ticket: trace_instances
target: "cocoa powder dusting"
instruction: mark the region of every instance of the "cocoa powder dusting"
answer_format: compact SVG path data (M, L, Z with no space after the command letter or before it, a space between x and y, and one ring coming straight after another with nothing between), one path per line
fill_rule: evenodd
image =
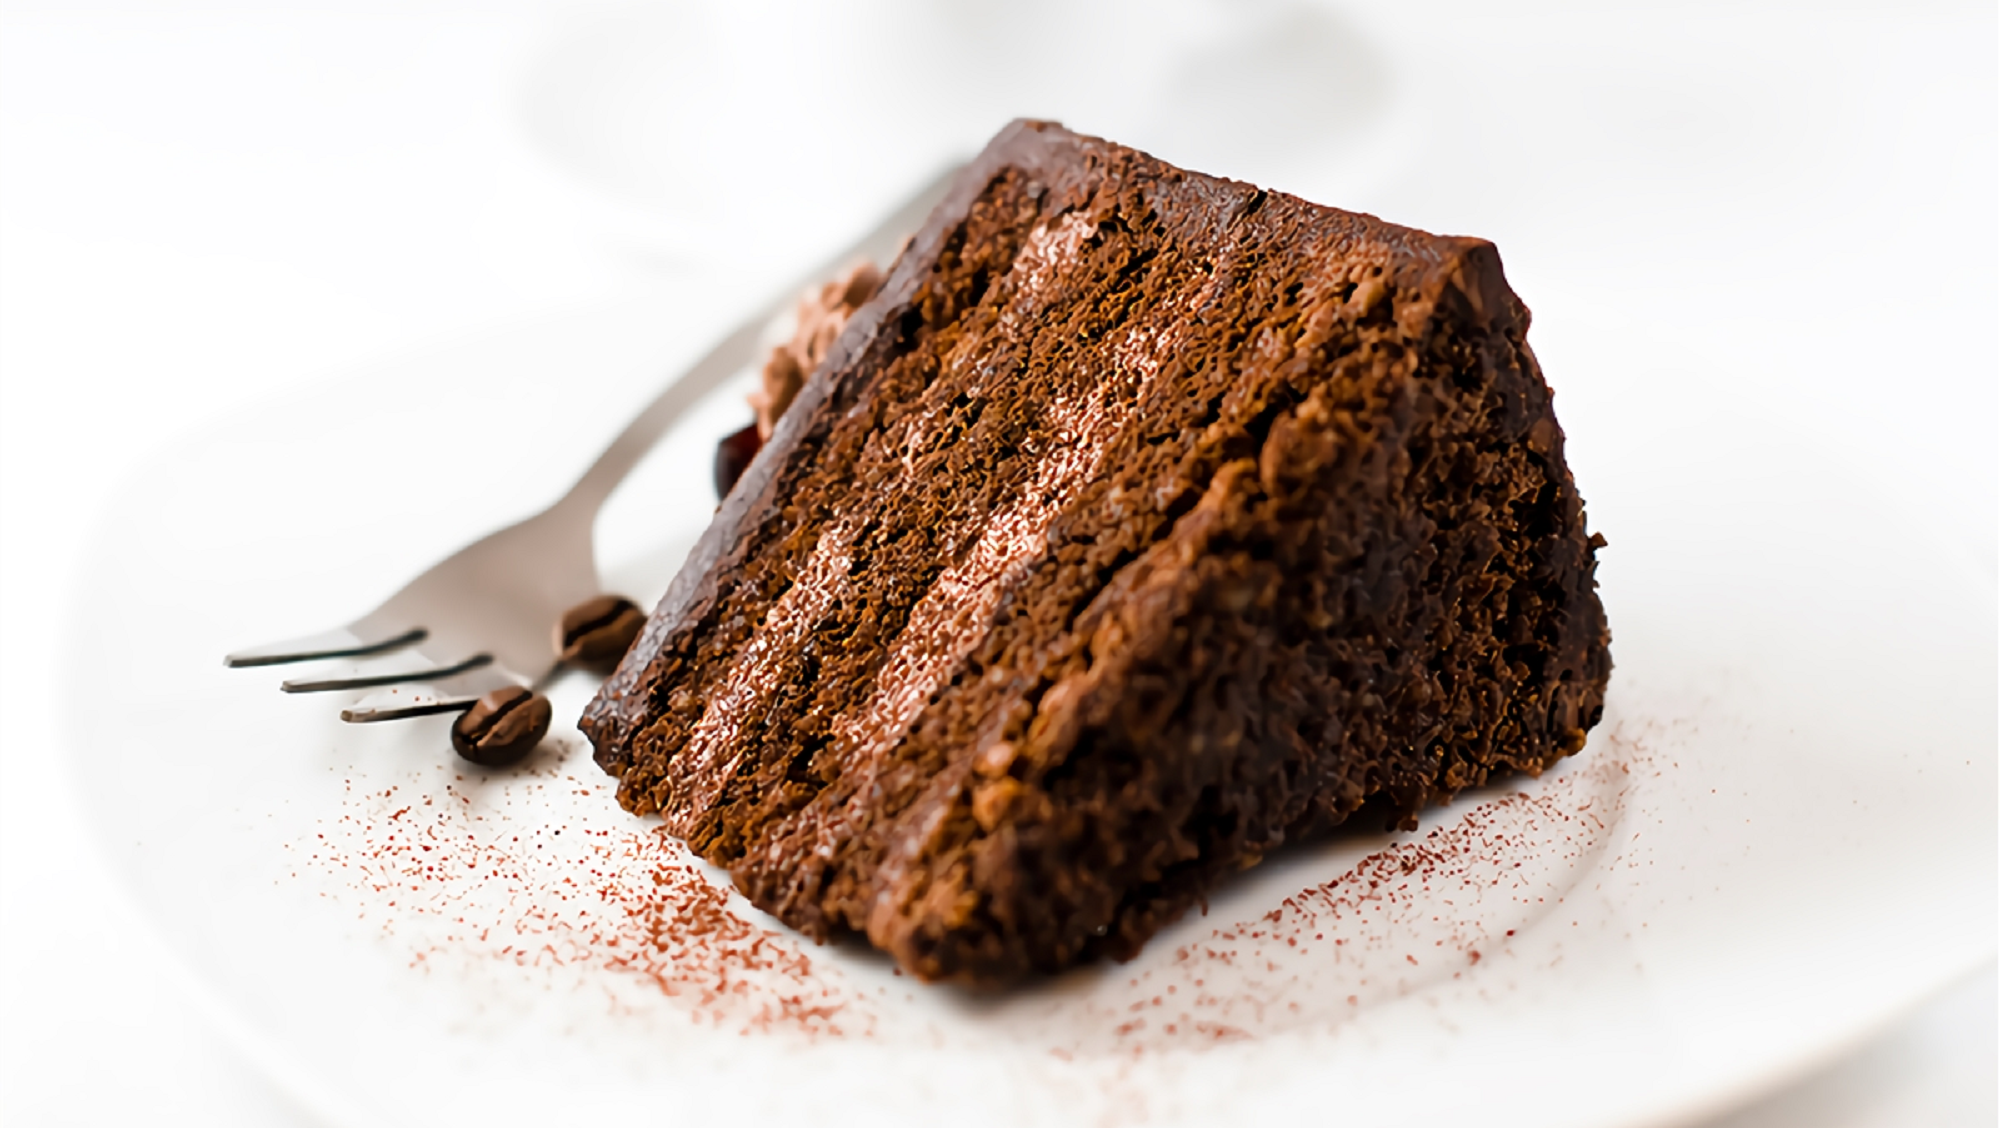
M1637 837L1618 830L1638 776L1655 774L1650 731L1622 725L1596 739L1581 765L1541 785L1481 802L1459 801L1460 816L1421 835L1372 852L1334 879L1300 888L1267 912L1208 929L1187 920L1098 989L1045 1015L1053 1056L1063 1061L1091 1053L1129 1055L1265 1038L1307 1028L1330 1029L1371 1006L1465 977L1483 962L1508 956L1516 934L1563 909L1581 876L1597 871L1608 848ZM1641 851L1622 850L1618 865L1637 865ZM1246 898L1269 904L1279 892Z
M887 993L881 971L841 967L837 948L816 950L794 933L761 926L726 886L663 830L616 813L607 783L566 773L560 764L497 783L435 767L370 787L349 784L339 813L297 848L303 867L333 879L325 892L428 972L450 964L508 968L508 978L553 970L667 1003L696 1023L726 1032L901 1040L921 1030L928 1044L995 1035L1042 1047L1055 1062L1192 1050L1339 1026L1374 1005L1484 974L1518 960L1516 936L1590 917L1583 879L1653 865L1639 830L1627 824L1635 786L1665 769L1658 723L1609 725L1570 771L1505 793L1461 797L1429 831L1367 853L1330 880L1311 880L1331 859L1315 848L1246 873L1212 907L1229 924L1209 925L1200 915L1177 923L1129 964L1080 973L1097 981L1080 990L1070 977L1015 993L954 1036L927 1004L949 986Z
M741 1034L784 1033L814 1037L867 1032L866 1018L857 1023L838 975L825 974L794 938L757 925L733 905L730 896L662 829L624 818L602 784L546 769L533 781L512 780L505 792L481 793L488 781L417 772L409 782L360 791L349 781L341 814L298 848L307 866L335 879L324 895L339 901L390 942L407 947L412 967L489 962L567 974L607 985L616 1004L621 990L656 991L697 1023ZM603 816L570 822L551 812L550 794L582 797Z

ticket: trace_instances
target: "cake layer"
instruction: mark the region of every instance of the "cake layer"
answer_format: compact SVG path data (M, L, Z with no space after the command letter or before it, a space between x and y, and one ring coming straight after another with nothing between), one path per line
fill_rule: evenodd
M1523 338L1529 322L1487 242L1436 237L1172 167L1132 150L1039 123L1016 123L970 167L812 375L583 722L626 807L660 816L765 909L814 936L859 931L922 977L995 982L1133 949L1220 878L1378 798L1403 817L1505 768L1534 772L1578 748L1600 712L1610 664L1593 556L1547 391Z

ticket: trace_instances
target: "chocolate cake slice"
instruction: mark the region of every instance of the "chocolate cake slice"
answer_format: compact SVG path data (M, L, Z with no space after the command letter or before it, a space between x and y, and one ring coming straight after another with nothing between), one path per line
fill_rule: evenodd
M971 165L822 359L582 722L627 809L659 816L764 909L814 937L860 932L919 977L995 984L1100 955L1125 956L1225 877L1375 801L1399 820L1505 769L1534 773L1580 748L1601 712L1611 662L1590 537L1543 379L1524 339L1529 319L1488 242L1431 235L1170 166L1145 154L1044 123L1015 122Z

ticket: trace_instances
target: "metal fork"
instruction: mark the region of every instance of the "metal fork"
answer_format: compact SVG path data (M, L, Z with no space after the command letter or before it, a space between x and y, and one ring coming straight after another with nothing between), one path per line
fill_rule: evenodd
M672 423L717 386L754 360L764 327L797 300L798 294L863 255L885 265L945 194L959 170L956 165L941 172L861 238L749 316L639 413L565 495L546 510L469 545L422 573L372 611L340 628L234 652L225 657L227 667L261 666L331 658L405 657L395 668L346 676L287 680L280 687L294 693L379 689L340 712L345 722L369 722L467 709L490 690L512 685L533 687L544 681L558 665L552 632L563 612L600 592L591 531L602 504Z

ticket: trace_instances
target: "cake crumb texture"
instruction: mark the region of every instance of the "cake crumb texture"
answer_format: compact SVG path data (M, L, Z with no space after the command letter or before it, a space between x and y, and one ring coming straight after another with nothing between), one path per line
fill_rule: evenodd
M1545 383L1524 338L1530 321L1487 241L1438 237L1198 173L1045 123L1018 122L996 137L834 341L582 724L626 809L659 817L762 908L816 938L858 932L923 978L999 984L1103 955L1125 957L1222 879L1373 804L1399 823L1500 771L1537 772L1579 749L1601 714L1611 664L1590 536Z

